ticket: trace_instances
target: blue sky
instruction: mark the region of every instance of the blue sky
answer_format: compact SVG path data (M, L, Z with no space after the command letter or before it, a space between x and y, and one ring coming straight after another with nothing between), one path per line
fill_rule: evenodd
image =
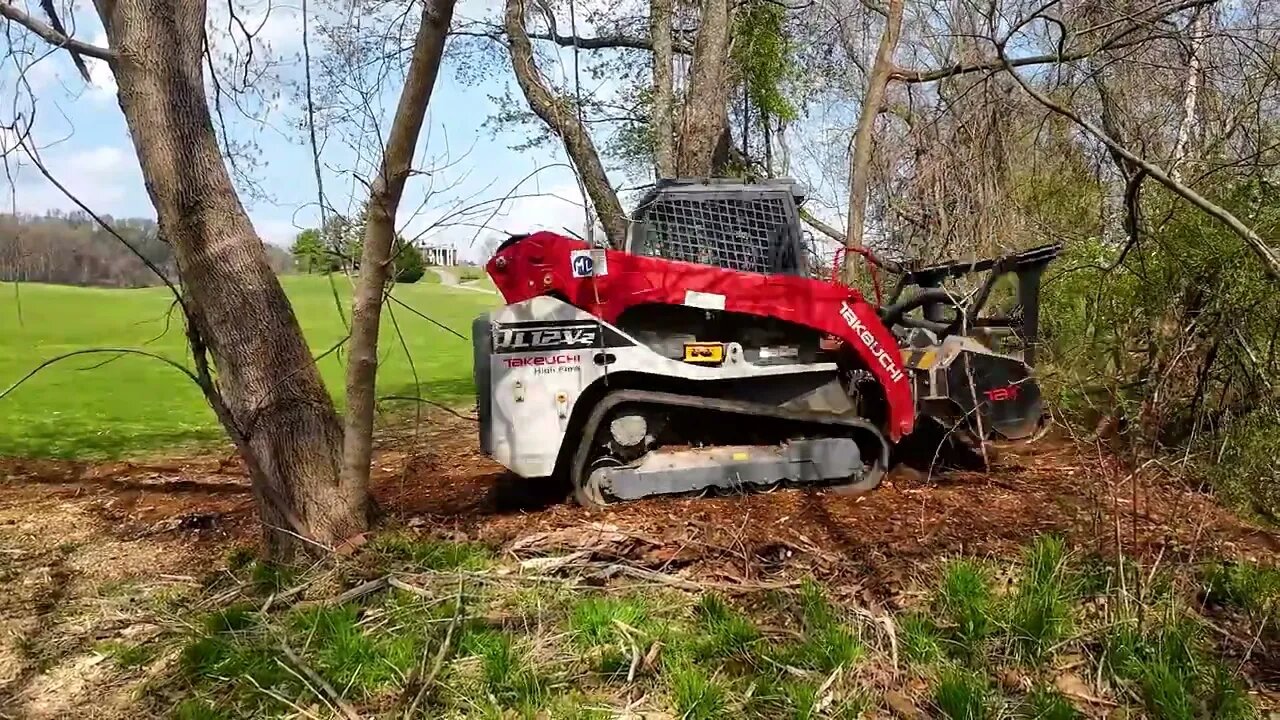
M400 220L406 235L415 237L450 208L503 197L516 188L521 179L550 164L516 189L514 195L536 195L484 206L485 214L471 219L485 221L491 208L499 211L487 225L502 231L521 231L538 227L583 227L582 202L572 175L558 146L518 151L508 149L525 138L518 130L495 137L481 125L497 109L489 98L515 85L508 65L496 66L476 85L462 83L449 59L437 82L419 155L422 167L447 154L454 163L428 180L414 177L402 204ZM90 60L92 84L84 84L65 52L50 53L36 41L17 46L33 52L0 67L0 122L11 123L19 110L29 120L30 108L13 102L22 67L35 97L35 122L31 135L41 156L56 177L96 211L117 216L154 216L115 94L114 81L104 63ZM250 173L269 197L240 193L261 236L272 243L287 244L300 229L318 224L318 205L311 150L301 129L291 126L305 115L293 92L285 92L276 97L265 97L258 109L265 123L231 120L235 140L253 140L258 166ZM274 76L286 81L302 77L300 0L256 4L251 0L242 9L252 28L262 23L254 51L280 61ZM41 212L52 209L74 209L74 205L13 150L12 136L2 135L13 180L3 179L2 211ZM322 154L326 197L340 212L357 206L363 190L348 171L355 166L355 153L331 136ZM487 235L473 227L450 227L428 231L423 239L459 245L464 257L475 256ZM100 25L83 7L73 15L75 37L106 44ZM458 16L474 19L493 13L493 1L461 0ZM396 86L381 97L384 129L395 103ZM571 68L572 58L561 52L560 67L543 67L552 76ZM229 43L224 32L210 34L215 43ZM423 208L429 181L436 191ZM218 24L216 4L211 9L210 25ZM312 35L313 55L318 43Z

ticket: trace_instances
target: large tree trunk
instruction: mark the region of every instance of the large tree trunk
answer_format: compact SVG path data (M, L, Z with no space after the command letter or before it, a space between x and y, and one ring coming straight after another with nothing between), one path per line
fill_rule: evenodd
M360 274L353 300L352 325L347 368L347 406L344 439L342 481L345 486L367 486L369 481L376 393L377 350L383 295L394 264L395 219L439 67L456 0L426 0L405 81L384 151L379 173L373 180L368 204ZM418 252L414 247L398 249L402 252Z
M863 247L864 229L871 160L871 147L873 139L875 122L882 109L887 84L894 66L893 55L897 45L901 27L904 0L888 0L886 25L879 44L863 101L850 155L850 194L846 234L846 247L854 251ZM856 267L854 253L848 253L845 260L846 277L850 280L851 268Z
M654 136L656 174L659 179L675 177L673 71L672 0L651 0L650 19L653 49L653 92L652 131Z
M727 148L719 144L727 142L726 134L728 112L729 74L728 56L730 29L728 0L702 0L699 30L695 42L690 67L690 78L682 107L675 163L676 174L682 177L707 177L714 172L717 159L727 156Z
M525 0L507 0L504 17L504 28L507 33L512 64L518 83L532 110L561 138L567 154L574 165L612 246L619 249L624 245L628 225L626 216L601 162L599 154L587 129L576 115L573 106L562 98L553 95L542 79L536 65L531 44L525 25Z
M113 64L120 103L136 149L146 186L157 213L160 233L173 247L194 330L212 355L225 408L219 414L250 468L269 552L279 555L298 549L300 542L330 546L368 528L368 487L342 484L339 474L341 426L288 300L267 262L265 251L241 205L221 157L206 99L201 59L204 46L205 6L203 0L97 0L97 8L118 61Z

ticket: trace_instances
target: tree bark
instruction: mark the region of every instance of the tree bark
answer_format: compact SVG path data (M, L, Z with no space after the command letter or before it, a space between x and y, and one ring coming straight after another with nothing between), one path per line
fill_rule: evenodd
M1196 121L1198 100L1203 72L1203 50L1207 14L1198 6L1194 12L1189 31L1191 35L1190 42L1186 86L1184 91L1183 116L1179 125L1170 162L1170 177L1181 182L1181 167L1187 155L1190 142L1197 130Z
M718 148L722 157L726 150L717 146L723 142L728 115L729 72L728 59L730 29L728 0L702 0L700 26L695 42L689 72L690 77L681 112L675 162L675 173L681 177L708 177L715 169Z
M589 133L576 115L571 104L552 94L542 79L536 66L532 48L525 25L525 0L507 0L504 17L504 28L507 34L512 65L519 85L531 108L563 142L566 152L576 168L611 245L616 248L622 248L625 242L628 224L625 214L600 159L599 154Z
M881 111L887 84L893 69L893 55L897 45L901 28L904 0L889 0L887 10L886 21L868 81L867 91L862 104L859 120L852 143L850 159L850 194L846 232L846 247L852 250L863 248L865 218L871 160L871 151L875 122ZM848 280L856 264L854 252L845 255L845 273Z
M368 488L342 484L339 474L341 427L286 295L268 264L265 251L241 205L221 157L205 95L201 57L205 39L205 5L203 0L97 0L96 5L116 59L113 65L119 100L138 156L148 193L155 207L161 236L173 246L187 304L198 365L202 360L201 344L207 347L216 365L218 387L211 400L223 423L249 466L269 554L286 555L302 547L331 546L368 528Z
M675 177L675 151L674 144L672 14L672 0L651 0L650 17L653 51L653 95L652 130L654 137L656 174L659 179Z
M456 0L425 0L409 66L377 175L372 184L368 203L359 277L353 298L351 336L349 343L346 388L347 405L343 446L342 483L347 486L369 486L376 393L377 352L383 296L394 265L395 220L438 72ZM413 248L400 248L401 252L418 252Z

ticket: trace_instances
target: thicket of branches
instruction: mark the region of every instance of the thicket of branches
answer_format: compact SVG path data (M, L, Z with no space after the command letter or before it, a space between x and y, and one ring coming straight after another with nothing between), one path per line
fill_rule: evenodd
M795 3L752 0L729 4L729 42L719 52L726 152L716 174L798 177L812 189L808 207L816 233L905 260L986 257L1056 241L1066 248L1046 277L1042 369L1056 414L1143 453L1167 454L1265 515L1280 509L1277 364L1280 306L1275 299L1279 140L1280 20L1273 4L1195 0L923 2L842 0ZM460 29L467 41L463 80L506 60L542 68L543 92L519 82L533 113L514 101L491 120L498 127L527 127L531 144L563 142L608 229L609 194L590 187L597 159L631 180L666 175L663 158L681 149L681 127L668 119L716 97L698 86L699 67L710 61L702 20L725 10L719 0L578 4L574 36L571 2L510 2L504 19L499 10ZM503 45L513 28L512 6L535 44L531 61ZM568 47L581 57L579 72L553 71Z

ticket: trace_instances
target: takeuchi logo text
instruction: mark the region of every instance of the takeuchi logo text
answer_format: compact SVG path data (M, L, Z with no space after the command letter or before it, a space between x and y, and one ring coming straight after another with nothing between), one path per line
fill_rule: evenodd
M840 313L842 317L853 331L855 335L867 348L883 369L889 373L890 379L896 382L904 377L904 373L895 357L886 351L875 337L856 314L851 306L846 302L842 302Z

